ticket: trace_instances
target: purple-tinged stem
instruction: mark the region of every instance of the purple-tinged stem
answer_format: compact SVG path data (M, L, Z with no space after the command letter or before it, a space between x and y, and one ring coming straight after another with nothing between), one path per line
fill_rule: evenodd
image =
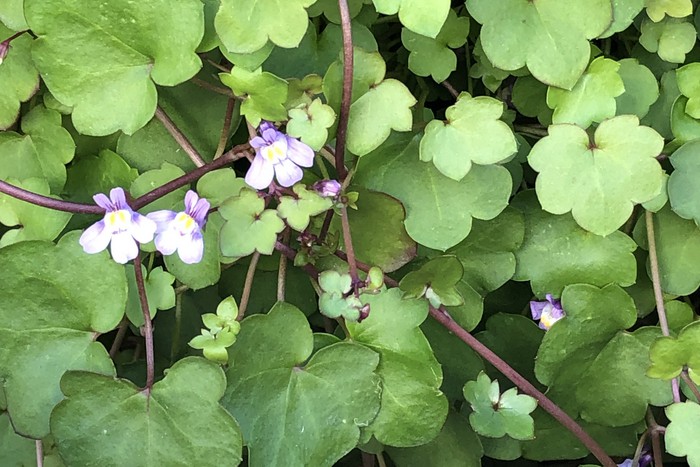
M156 118L161 122L170 134L181 147L197 167L203 167L206 163L201 156L181 130L177 126L164 111L160 106L157 106L155 114Z
M228 140L229 133L231 128L232 118L233 113L235 108L236 102L235 98L232 97L228 99L223 126L218 145L213 159L219 158L224 152L226 144Z
M244 285L240 302L238 314L236 320L241 321L244 317L249 301L254 277L260 255L260 252L255 251L252 256L250 262L245 279Z
M98 214L103 215L106 211L97 205L78 203L61 200L37 194L15 186L4 181L0 180L0 192L4 193L14 198L36 205L60 211L84 214Z
M348 216L347 208L344 204L341 209L341 222L346 255L350 274L356 294L358 294L357 289L359 282L358 270L351 233Z
M139 297L144 319L143 333L145 341L145 348L147 369L146 384L145 389L149 395L154 383L155 368L154 363L153 330L152 328L151 315L148 302L142 268L142 263L140 253L134 260L134 268L136 281Z
M352 94L353 72L354 64L353 47L350 15L347 0L338 0L341 24L343 43L343 83L340 112L336 135L335 158L335 166L340 182L344 181L347 175L344 160L347 131Z

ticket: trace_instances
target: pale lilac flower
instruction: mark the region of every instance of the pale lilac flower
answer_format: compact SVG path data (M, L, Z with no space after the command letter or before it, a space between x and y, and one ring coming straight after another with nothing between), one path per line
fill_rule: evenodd
M262 122L259 128L260 135L253 138L250 143L257 153L245 177L246 183L257 190L267 188L272 182L274 176L282 187L290 187L302 179L303 173L300 167L312 167L314 159L314 152L310 147L294 138L288 136L277 130L271 122Z
M533 319L540 320L539 327L546 330L550 329L552 325L566 315L561 305L561 301L553 298L551 294L546 294L546 301L530 301L530 307Z
M177 213L169 210L159 210L146 215L157 224L155 247L164 255L170 255L176 251L183 262L187 264L193 264L201 261L204 248L202 230L205 224L210 204L206 199L200 197L190 189L185 196L185 211Z
M332 198L336 198L340 194L342 186L338 181L334 180L321 180L313 184L313 189L319 194L324 197Z
M153 239L156 229L156 223L144 216L132 210L126 201L124 190L120 188L115 188L110 191L110 198L103 194L96 194L93 198L96 203L106 211L104 219L90 226L81 236L79 242L86 253L97 253L105 250L111 241L111 256L117 262L123 264L135 258L139 253L138 243L148 243Z

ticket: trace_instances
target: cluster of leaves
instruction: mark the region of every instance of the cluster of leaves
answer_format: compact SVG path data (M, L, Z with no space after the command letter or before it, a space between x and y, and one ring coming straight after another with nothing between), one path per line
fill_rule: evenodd
M667 461L700 466L700 333L696 311L700 305L700 9L696 0L340 0L4 0L0 8L0 465L34 465L38 450L46 465L358 465L372 456L399 467L419 465L470 466L515 460L596 462L580 439L566 429L577 423L616 461L631 458L640 439L658 437L663 423ZM90 203L93 195L121 186L135 199L176 180L186 180L138 210L180 209L189 185L211 203L201 263L185 264L175 255L162 257L151 243L142 246L143 264L120 266L106 252L88 256L78 245L79 232L97 219L79 210L55 210L27 201L26 191L56 202ZM299 184L259 194L244 183L251 131L268 120L317 151L318 157ZM566 316L545 332L529 317L529 301L559 297ZM530 397L536 391L513 383L516 370L573 419L565 428ZM328 198L311 188L320 179L343 181L342 194ZM343 88L344 52L353 57L352 87ZM456 328L444 329L429 313L448 317ZM474 333L476 341L457 339L457 327ZM343 99L350 99L347 126L342 121ZM344 25L338 4L347 4L349 19ZM344 40L343 28L352 30L353 49ZM148 304L153 330L143 313L141 302Z

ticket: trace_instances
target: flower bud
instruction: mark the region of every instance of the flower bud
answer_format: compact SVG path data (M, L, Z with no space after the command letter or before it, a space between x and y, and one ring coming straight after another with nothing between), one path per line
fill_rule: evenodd
M336 198L340 194L342 186L338 181L334 180L322 180L317 182L313 185L313 189L317 192L323 197Z

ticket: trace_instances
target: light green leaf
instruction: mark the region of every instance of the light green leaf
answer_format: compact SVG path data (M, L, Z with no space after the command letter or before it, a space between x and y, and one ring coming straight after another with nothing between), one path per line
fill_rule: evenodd
M163 270L163 267L157 267L148 272L144 265L143 268L144 283L146 291L151 318L155 317L158 310L166 310L175 307L175 293L173 287L175 276ZM129 285L129 293L126 308L126 314L128 318L134 326L139 327L144 326L144 319L139 297L133 265L125 265L126 275Z
M112 260L106 252L94 255L86 255L78 243L78 231L65 235L56 246L49 242L24 242L0 249L0 279L4 288L3 299L0 303L0 341L4 343L0 350L0 377L3 381L9 414L18 433L38 440L49 433L49 413L62 398L58 382L66 370L83 370L109 375L114 375L114 367L104 347L94 339L96 333L104 334L115 328L123 316L127 289L123 268Z
M674 138L671 145L677 148L684 144L694 140L700 138L700 121L689 116L685 111L688 100L685 96L679 95L675 100L672 105L670 113L670 127Z
M352 92L352 102L355 102L372 88L382 81L386 73L386 65L381 54L375 51L369 52L359 47L354 47L353 61L354 65ZM323 80L323 92L329 105L337 112L339 111L342 97L342 84L343 62L342 56L329 66Z
M680 19L670 18L666 18L656 23L645 19L642 23L641 28L641 35L638 42L648 51L652 53L657 53L662 60L673 63L683 63L687 54L693 47L697 39L695 27L691 22Z
M450 49L457 49L465 44L469 30L469 18L457 16L454 10L450 10L446 20L439 34L434 39L416 33L406 28L402 29L401 37L404 47L410 51L408 62L409 69L418 76L432 76L435 81L439 83L445 80L457 67L457 55Z
M77 0L25 0L25 15L33 33L39 36L32 47L32 57L51 93L62 103L73 107L72 121L77 130L85 134L97 136L108 135L119 129L130 135L146 124L154 114L157 96L155 85L173 86L191 78L201 68L201 62L195 51L202 38L204 25L201 1L185 0L174 3L167 0L154 0L147 3L117 0L94 5Z
M632 213L634 205L651 200L659 194L663 181L663 172L656 158L663 150L663 138L651 128L639 125L637 116L624 115L607 120L600 124L596 130L592 142L585 130L573 125L554 125L549 128L549 135L536 143L528 157L531 167L539 173L536 183L536 192L544 210L554 214L563 214L570 211L577 223L587 230L599 235L608 235L624 224Z
M21 436L15 433L10 419L7 413L0 411L0 465L15 466L32 466L36 461L36 452L35 441Z
M654 342L650 350L651 365L647 372L647 376L668 380L677 377L686 366L689 375L696 384L700 384L700 350L697 345L700 338L700 323L694 323L683 328L677 338L668 336L661 337Z
M82 157L72 164L67 171L67 179L64 193L70 199L74 201L93 203L93 195L97 193L109 193L111 188L120 187L129 187L138 176L138 172L130 167L119 155L110 150L103 150L96 156L88 156Z
M433 307L437 308L441 305L456 306L463 304L464 300L455 287L462 278L464 270L462 264L456 256L440 256L430 260L418 269L410 272L401 279L399 286L405 293L404 298L427 298Z
M0 62L0 130L4 130L10 127L16 120L19 114L20 103L29 100L35 94L39 87L39 75L33 64L30 52L30 48L33 41L27 33L14 39L5 59ZM0 23L0 42L14 35L14 31L6 28ZM0 20L7 21L2 9L7 7L3 4L0 8ZM26 24L18 29L27 29ZM24 21L23 14L18 17ZM20 3L20 14L22 12Z
M624 83L624 92L616 98L616 104L617 108L616 115L631 114L635 115L641 119L645 117L649 111L651 106L656 102L659 97L659 86L652 72L645 66L641 64L634 58L627 58L620 61L619 75Z
M150 393L142 390L129 381L85 372L71 372L62 377L61 388L66 397L52 413L51 428L57 442L61 456L69 465L110 464L119 459L135 467L158 465L188 465L207 466L236 465L241 461L242 439L236 421L217 402L223 394L226 384L224 373L218 366L201 358L189 357L176 362L163 379L155 383Z
M381 389L379 379L374 373L379 361L379 355L363 346L348 342L341 342L325 347L312 355L313 339L311 330L304 314L293 306L285 303L277 303L267 315L253 315L244 320L236 342L231 349L231 366L227 372L228 384L222 403L240 423L249 451L250 466L331 465L356 446L360 436L360 427L365 426L373 420L379 408Z
M521 246L515 253L517 263L514 280L530 280L532 288L536 296L543 297L547 292L558 296L567 284L585 283L601 286L611 283L627 286L632 285L636 279L636 262L633 252L636 248L634 241L622 232L616 231L605 237L593 235L579 227L570 215L555 216L542 211L532 191L526 191L514 198L512 205L523 213L525 218L525 235Z
M674 103L680 94L677 85L675 74L675 70L664 72L659 81L660 91L660 95L656 102L651 106L648 113L641 121L642 124L652 127L667 140L671 140L674 136L671 130L671 114ZM682 109L678 108L683 113Z
M235 172L229 168L224 168L209 172L199 179L196 186L198 194L209 201L212 207L218 207L227 199L233 196L237 196L246 185L243 178L237 178Z
M226 221L220 231L220 247L223 255L231 257L242 257L251 254L255 251L268 255L273 252L277 236L284 228L285 224L278 216L275 210L265 208L264 200L258 196L257 192L246 188L240 190L239 195L228 199L220 206L219 211L221 215Z
M273 121L286 120L287 114L284 104L287 99L287 82L268 72L263 72L261 68L254 71L248 71L241 67L234 67L229 74L223 73L219 75L223 83L232 89L235 95L245 99L241 105L241 112L253 126L257 127L262 119Z
M448 408L447 399L439 389L442 381L442 372L426 338L418 326L427 318L428 308L426 301L416 300L403 300L401 291L395 288L376 295L362 296L372 306L369 316L360 323L346 323L352 340L376 351L380 356L380 363L377 371L382 381L382 393L381 408L376 418L365 430L366 435L372 435L383 444L399 447L405 447L424 444L437 436L444 423Z
M404 26L414 32L425 36L434 38L438 35L448 15L450 7L450 0L433 0L430 2L411 0L372 0L377 12L387 15L398 14L399 19Z
M683 301L675 300L665 301L665 307L669 328L672 333L678 333L686 326L695 321L695 315L694 311L689 304Z
M692 0L645 0L647 14L652 21L657 22L661 21L667 15L674 18L682 18L691 15L693 11Z
M679 90L681 94L688 98L685 107L685 112L691 117L696 119L700 118L700 86L697 81L700 80L700 63L691 63L676 70L676 77Z
M286 131L289 136L296 137L316 151L321 149L328 139L328 130L335 122L336 115L332 108L324 103L318 97L309 104L294 108L288 111L289 120L287 124Z
M282 196L277 207L277 213L279 217L285 220L290 227L300 232L308 227L311 217L318 215L326 211L332 207L332 203L331 199L320 196L317 192L308 190L303 184L295 184L292 189L296 196Z
M673 211L683 218L694 220L697 225L700 225L700 207L698 203L700 199L700 188L697 183L697 177L700 172L700 163L697 156L700 145L700 141L696 140L686 143L673 153L670 159L675 169L671 174L668 183L668 193Z
M139 197L185 174L183 170L176 166L165 161L159 169L151 170L143 173L133 181L129 189L130 194L135 198ZM178 204L177 209L182 211L182 203L188 187L181 187L154 201L143 208L140 212L145 214L159 210L174 210Z
M419 160L419 138L409 134L394 136L375 151L365 156L354 179L356 183L370 189L384 192L399 199L406 209L406 231L416 241L428 247L444 251L460 242L469 234L473 218L487 220L496 217L506 206L511 190L511 178L506 168L495 166L473 166L468 175L458 182L444 176L432 165Z
M626 90L619 72L620 64L612 60L603 57L599 57L592 61L585 73L580 77L576 84L570 91L553 87L549 87L547 94L547 105L554 110L552 122L556 124L565 123L575 124L583 128L587 128L594 122L598 123L616 115L616 97L620 96Z
M224 47L226 46L220 45L219 49L226 59L230 61L235 66L245 68L246 70L253 71L261 67L268 59L275 48L274 44L268 41L261 49L251 53L237 53L231 52ZM283 49L282 50L288 51L291 49Z
M473 78L480 78L486 88L495 93L505 79L511 76L511 72L502 70L494 66L487 56L482 47L480 38L477 40L472 53L474 57L475 62L469 70L469 76ZM512 71L512 74L517 76L530 75L524 66Z
M330 21L339 25L341 21L338 3L336 0L316 0L316 2L307 9L308 15L311 17L316 17L322 14ZM349 0L348 3L349 14L351 19L356 17L360 12L365 2L364 0Z
M472 168L472 164L487 165L505 161L517 151L517 143L511 128L500 119L503 113L503 103L493 98L484 96L473 98L469 93L461 93L455 105L448 108L446 112L446 122L435 120L429 122L425 129L425 134L420 144L420 158L424 161L431 161L442 174L456 181L462 180Z
M25 20L24 15L23 6L24 0L5 0L0 7L0 22L4 23L9 28L15 31L19 31L27 29L29 28Z
M671 405L665 409L666 414L670 421L666 429L664 436L665 446L668 453L677 456L687 456L688 466L695 467L700 466L700 450L696 441L700 435L700 405L689 401L681 403L676 403Z
M276 45L286 48L293 48L298 46L306 30L308 22L308 17L305 9L313 4L316 0L286 0L281 2L277 0L258 0L253 2L246 0L222 0L215 21L216 30L223 44L230 52L239 53L252 53L262 48L269 40Z
M574 86L588 64L590 49L588 40L599 36L610 26L612 19L612 6L610 0L584 0L565 4L556 0L541 0L536 3L511 0L496 2L489 0L472 0L467 3L468 11L474 19L483 25L480 36L482 46L492 64L503 70L516 70L524 66L539 80L549 85L569 89Z
M622 32L630 26L637 15L641 12L644 7L645 0L612 0L613 12L613 21L605 32L599 37L602 38L607 38L618 32Z
M351 293L352 287L352 279L350 275L345 273L341 274L334 270L327 270L318 275L319 286L323 292L319 298L319 311L325 316L332 319L343 318L349 321L357 321L360 317L362 303L355 295Z

